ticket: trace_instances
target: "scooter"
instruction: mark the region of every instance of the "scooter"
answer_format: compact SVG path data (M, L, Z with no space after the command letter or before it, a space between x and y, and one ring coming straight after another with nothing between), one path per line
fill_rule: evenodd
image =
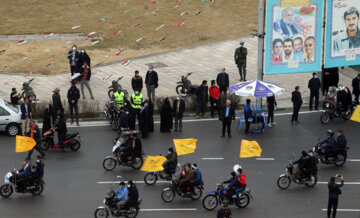
M36 94L34 92L32 87L30 87L30 84L34 79L35 78L31 79L27 82L24 82L23 85L22 89L23 91L21 95L21 97L23 97L28 98L30 102L34 102L32 101L36 100Z
M179 94L183 97L184 97L188 95L195 94L196 90L198 86L196 85L192 85L191 81L188 78L192 73L193 72L189 73L185 76L181 76L181 81L177 82L177 84L180 84L176 86L176 90L177 94Z
M55 128L52 128L50 129L44 133L40 144L40 148L45 151L51 148L52 149L61 149L61 147L59 146L55 146L54 143L54 138L56 130ZM64 142L64 149L68 149L67 148L73 151L76 151L80 149L82 140L78 132L77 133L67 134L65 139Z
M349 149L349 147L346 147L345 151L339 153L333 154L329 154L328 161L325 160L325 146L319 143L313 148L314 154L314 155L321 163L326 164L333 164L338 167L344 165L347 159L347 152Z
M113 80L112 83L112 85L108 87L109 91L108 89L108 97L111 99L115 91L123 89L122 88L122 87L118 82L124 77L120 77L116 80Z

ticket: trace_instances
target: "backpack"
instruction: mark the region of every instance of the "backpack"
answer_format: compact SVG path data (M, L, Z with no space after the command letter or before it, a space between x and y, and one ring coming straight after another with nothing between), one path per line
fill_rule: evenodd
M246 185L246 174L244 173L242 174L238 177L239 186L241 187L244 187L245 189Z

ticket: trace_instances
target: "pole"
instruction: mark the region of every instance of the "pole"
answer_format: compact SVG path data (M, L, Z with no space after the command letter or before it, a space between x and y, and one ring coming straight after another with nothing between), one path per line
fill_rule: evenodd
M257 79L257 80L262 81L263 79L263 73L264 53L264 23L265 25L264 19L265 15L264 4L264 0L259 0L258 19L258 35L257 33L258 39L258 67L257 72L258 70ZM262 104L262 100L261 98L257 98L256 100L256 104Z

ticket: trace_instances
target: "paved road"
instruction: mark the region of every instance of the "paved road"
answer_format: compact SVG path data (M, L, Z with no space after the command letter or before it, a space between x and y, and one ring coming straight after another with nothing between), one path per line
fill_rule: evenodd
M279 190L276 184L277 177L284 172L290 151L298 154L304 149L310 149L316 142L319 136L323 137L327 129L343 129L348 139L348 145L351 149L349 155L350 159L360 159L360 149L357 145L358 134L360 130L359 124L349 121L335 120L327 126L322 126L319 121L319 113L301 114L299 124L290 124L288 115L276 116L277 127L268 129L261 135L246 135L233 131L233 138L220 138L219 122L213 120L198 122L191 121L184 123L184 133L159 133L159 125L156 123L156 132L147 140L142 141L146 155L154 155L165 154L168 147L172 145L172 139L193 137L199 139L196 152L179 158L179 162L196 162L203 173L203 178L205 182L205 191L213 190L216 183L228 178L233 165L239 161L240 139L257 140L263 149L262 158L274 158L274 160L257 160L253 158L241 159L240 163L247 174L248 187L252 189L254 199L246 209L231 208L235 217L269 218L276 217L326 217L325 212L321 210L327 206L327 185L319 184L312 188L292 184L289 190ZM143 180L144 172L136 171L129 168L118 168L113 172L106 172L102 167L102 159L111 153L112 140L116 134L108 127L82 127L80 128L69 128L70 132L79 131L85 141L81 149L77 152L48 152L45 162L45 190L41 196L34 197L28 194L23 195L16 193L8 199L0 199L0 217L34 217L39 218L82 217L87 218L92 217L97 206L101 205L110 184L101 184L97 182L120 181L115 177L120 174L124 180L132 179L138 181ZM157 184L153 186L138 184L140 196L143 200L142 209L190 209L194 211L141 211L138 217L196 217L200 216L215 217L216 213L205 211L201 205L201 201L194 201L177 197L172 203L163 203L160 196L161 191L168 184ZM360 177L359 171L360 161L348 161L345 166L338 168L331 166L320 165L319 182L327 182L330 176L340 173L344 176L346 182L357 182L356 184L343 186L339 209L359 209L360 191L359 187ZM14 154L14 145L15 139L0 134L0 143L2 150L0 157L0 176L3 176L14 167L14 156L17 168L26 154ZM359 212L339 212L338 217L354 218L359 216ZM221 160L202 160L215 157L225 158Z

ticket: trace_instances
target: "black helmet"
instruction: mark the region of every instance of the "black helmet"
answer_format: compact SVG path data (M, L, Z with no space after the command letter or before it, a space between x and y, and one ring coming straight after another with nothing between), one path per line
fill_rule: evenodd
M331 136L335 135L334 134L334 131L332 130L328 130L325 132Z

